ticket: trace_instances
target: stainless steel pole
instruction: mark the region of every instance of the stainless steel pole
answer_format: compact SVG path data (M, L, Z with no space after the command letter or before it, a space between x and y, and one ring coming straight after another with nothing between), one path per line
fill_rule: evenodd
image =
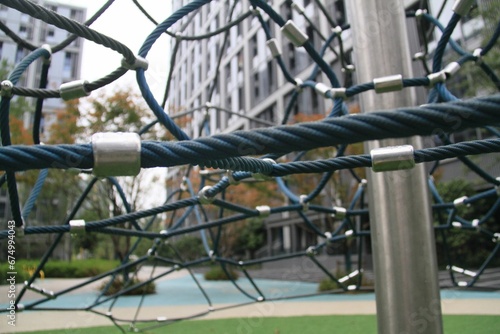
M378 332L382 334L423 333L433 334L442 333L441 306L437 273L437 264L429 194L423 165L418 165L410 170L375 173L370 171L368 176L369 206L371 225L372 251L374 263ZM403 0L348 0L347 4L354 42L354 56L358 83L370 82L374 79L398 74L406 78L412 78L411 59L409 49ZM361 107L364 112L415 105L415 93L411 88L396 92L377 93L373 91L361 94ZM416 149L421 148L421 138L413 137L406 139L390 139L365 143L365 150L369 152L375 148L410 144Z

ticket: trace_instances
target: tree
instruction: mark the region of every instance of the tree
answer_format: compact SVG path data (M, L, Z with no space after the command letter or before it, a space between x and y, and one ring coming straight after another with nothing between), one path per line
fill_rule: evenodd
M58 121L55 126L58 130L60 140L76 132L76 141L88 141L92 134L99 132L139 132L142 128L153 120L151 112L140 102L141 98L128 88L117 90L111 94L101 93L95 97L89 98L80 103L69 103L65 112L58 115ZM150 189L146 186L146 182L155 182L159 176L153 176L145 170L135 177L121 177L116 180L108 178L99 181L94 187L86 200L83 215L93 219L104 219L113 216L118 216L126 213L125 200L131 211L139 210L148 204L145 195ZM113 235L103 237L110 238L113 248L113 254L107 256L123 260L130 250L131 246L131 238ZM145 139L161 140L165 133L157 124L140 138ZM94 246L96 244L85 239L80 239L80 247ZM117 227L129 229L133 228L133 222L126 222ZM118 186L122 189L126 199L121 198ZM89 180L85 176L83 180ZM69 122L70 127L66 127Z

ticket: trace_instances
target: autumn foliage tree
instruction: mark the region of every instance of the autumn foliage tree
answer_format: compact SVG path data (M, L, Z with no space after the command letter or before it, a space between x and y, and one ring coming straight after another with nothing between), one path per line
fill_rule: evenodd
M99 132L139 132L145 126L154 120L152 113L141 103L142 99L128 88L117 90L110 94L103 92L78 103L69 103L66 110L57 115L57 121L52 130L58 132L61 140L76 133L76 140L82 142L89 142L92 135ZM117 187L110 178L105 178L96 183L86 200L82 215L91 220L102 219L121 215L126 213L126 206ZM151 182L155 181L158 176L152 176L143 170L139 175L132 177L120 177L116 179L125 194L125 199L131 212L142 208L148 203L147 197ZM110 235L112 248L107 256L123 260L131 248L131 238L114 235ZM142 140L162 140L164 133L160 126L156 125L140 136ZM133 229L133 222L126 222L117 227ZM89 244L87 240L81 240L83 246Z

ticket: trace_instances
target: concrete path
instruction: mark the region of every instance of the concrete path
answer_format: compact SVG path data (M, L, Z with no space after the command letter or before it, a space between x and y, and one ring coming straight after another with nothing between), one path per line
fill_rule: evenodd
M243 306L225 308L231 305L245 303L250 300L244 296L228 282L207 282L197 275L213 304L214 312L210 311L207 303L187 271L180 271L171 274L157 281L157 294L147 298L138 316L139 319L177 318L202 313L208 313L199 319L208 319L238 317L251 319L274 316L367 314L376 314L374 293L347 295L349 294L327 295L281 301L271 301L260 303L253 303ZM113 325L109 318L91 312L75 311L24 311L16 314L16 327L8 326L5 312L0 319L0 333L15 333L29 331L57 329L72 329L82 327L104 326ZM441 306L444 314L469 314L500 315L500 291L492 292L480 292L457 290L443 290L441 294ZM279 281L275 280L258 280L259 287L265 296L282 296L311 293L315 292L317 285L312 283ZM101 283L97 282L43 304L44 307L81 307L92 304L98 294L97 289ZM119 299L112 311L115 318L124 319L133 319L139 304L139 297L124 297ZM48 290L60 291L83 281L82 279L47 279L36 283ZM0 286L0 305L4 308L7 303L7 286ZM254 295L251 284L241 278L238 282L243 289ZM30 291L26 296L26 304L41 297ZM109 302L94 310L105 314L108 310ZM142 278L146 278L149 273L143 271Z

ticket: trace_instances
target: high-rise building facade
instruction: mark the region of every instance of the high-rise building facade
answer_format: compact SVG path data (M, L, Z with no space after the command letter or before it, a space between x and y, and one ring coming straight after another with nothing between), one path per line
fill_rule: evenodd
M56 45L68 37L68 32L4 5L0 5L0 22L20 38L35 46L47 45L52 46ZM83 45L82 38L77 38L63 50L52 55L48 79L48 89L58 89L62 83L68 82L80 79ZM17 43L2 30L0 30L0 59L7 62L11 68L24 58L30 51ZM35 2L59 14L82 23L86 16L86 9L80 7L48 1L41 0ZM65 108L64 102L60 99L46 99L44 105L41 132L42 141L48 138L47 130L55 120L55 111ZM23 87L37 88L39 86L42 63L39 59L34 65L29 67L17 85ZM33 121L33 112L25 112L24 121L25 128L29 128Z
M170 115L190 112L191 118L181 124L192 139L204 135L280 124L294 92L298 87L286 79L269 47L265 33L257 17L253 15L243 18L251 6L249 0L235 1L214 1L176 23L172 28L172 32L192 39L172 38L171 49L176 61L173 69L168 102ZM355 65L355 52L370 52L369 45L354 46L350 29L340 29L349 23L348 1L338 0L275 0L266 2L286 21L291 20L308 38L316 50L320 51L326 38L337 32L342 37L342 58L338 39L334 39L322 57L338 76L341 86L348 87L356 84ZM313 71L315 63L302 47L297 47L284 35L279 26L260 9L260 14L268 26L280 49L283 63L294 79L306 80ZM422 77L426 75L423 64L418 59L418 55L427 50L426 58L430 61L441 32L422 19L409 15L407 19L408 39L411 53L416 55L413 65L414 77ZM324 98L313 89L303 88L292 108L292 114L313 115L327 115L333 107L332 101ZM469 50L479 46L480 39L475 38L484 26L483 20L468 16L463 18L451 37ZM282 225L280 233L285 248L296 250L305 247L308 235L300 235L300 229ZM402 1L408 13L423 9L436 16L440 11L441 2L412 0ZM451 17L453 2L446 2L439 19L445 26ZM426 103L428 92L426 88L417 88L415 105ZM184 175L176 168L170 168L168 178L178 180ZM359 109L356 97L345 100L352 112ZM326 75L320 72L313 80L331 86ZM172 1L174 12L190 1ZM234 22L228 32L215 33L230 22ZM427 35L423 39L418 28L419 24L423 24ZM478 6L488 6L492 1L478 1ZM200 38L212 34L211 38ZM204 121L209 118L208 127ZM457 60L451 55L450 61ZM268 240L275 238L268 235Z

